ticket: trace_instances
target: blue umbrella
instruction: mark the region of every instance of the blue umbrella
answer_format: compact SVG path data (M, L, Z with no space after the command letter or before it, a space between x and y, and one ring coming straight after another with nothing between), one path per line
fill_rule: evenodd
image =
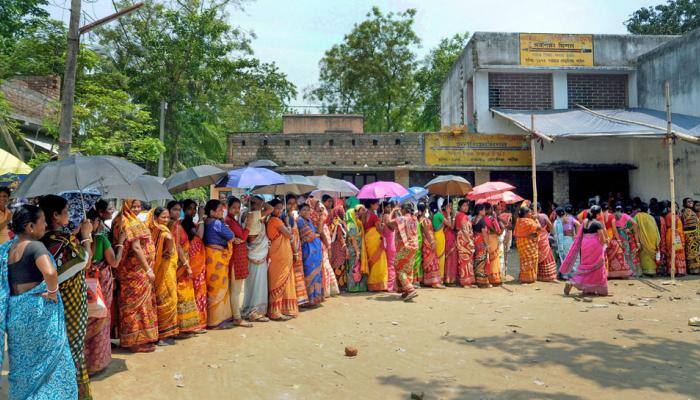
M239 188L244 189L253 188L259 186L273 185L286 183L285 177L280 174L265 168L246 167L241 169L233 170L229 171L226 176L222 177L217 183L217 187Z
M406 201L417 201L424 197L428 196L428 190L422 187L412 187L408 189L408 193L402 196L392 197L391 200L397 202L402 203Z

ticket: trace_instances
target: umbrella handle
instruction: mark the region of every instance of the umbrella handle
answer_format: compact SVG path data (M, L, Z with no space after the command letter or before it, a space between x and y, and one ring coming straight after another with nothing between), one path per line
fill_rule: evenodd
M81 203L81 207L83 214L83 220L87 220L86 213L84 199L83 192L81 188L79 192L80 193Z

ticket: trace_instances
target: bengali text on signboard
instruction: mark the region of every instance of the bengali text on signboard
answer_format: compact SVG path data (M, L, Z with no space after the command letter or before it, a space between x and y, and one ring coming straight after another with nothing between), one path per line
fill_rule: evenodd
M546 34L520 33L520 64L530 66L594 66L593 43L592 35L560 34Z
M425 159L427 165L444 166L481 166L496 167L500 166L517 167L525 167L531 165L531 156L528 142L525 136L517 135L506 135L466 134L454 135L450 133L431 133L425 135Z

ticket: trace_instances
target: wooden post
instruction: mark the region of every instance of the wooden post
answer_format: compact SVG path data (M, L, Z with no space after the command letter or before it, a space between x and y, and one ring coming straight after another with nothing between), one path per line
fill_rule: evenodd
M671 202L671 232L672 236L670 252L670 270L671 280L675 282L675 259L676 254L675 250L676 234L676 209L675 186L674 166L673 145L674 138L672 132L672 117L670 101L670 86L668 81L666 81L664 86L665 92L665 99L667 119L667 141L669 165L670 200Z
M67 48L63 84L63 90L61 102L61 108L59 128L59 155L61 159L70 156L72 141L72 123L76 74L77 68L77 60L79 49L79 29L81 10L81 0L72 0L67 43Z
M533 200L533 214L537 215L537 205L538 201L537 188L536 165L536 151L535 149L536 145L534 123L534 114L531 114L530 138L531 154L532 183L533 197L532 202Z

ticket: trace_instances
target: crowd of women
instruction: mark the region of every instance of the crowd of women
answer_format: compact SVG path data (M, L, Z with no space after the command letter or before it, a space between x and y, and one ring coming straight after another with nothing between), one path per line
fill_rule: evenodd
M102 199L84 213L84 221L69 229L69 201L55 194L39 198L36 205L22 205L11 214L7 207L9 192L0 190L0 277L0 336L8 339L10 398L91 398L88 377L107 368L114 343L133 352L147 352L214 330L296 318L301 308L315 308L331 296L346 292L399 292L405 302L417 297L419 286L441 289L449 285L486 288L500 285L506 277L509 252L514 238L520 261L519 282L568 280L566 294L575 286L587 293L607 295L607 279L668 273L670 252L675 252L675 274L700 273L700 203L685 198L680 215L670 216L668 203L622 203L594 205L576 214L570 205L554 209L550 215L534 209L526 202L517 207L434 198L416 205L366 200L286 196L266 202L258 196L209 201L202 207L192 200L174 201L146 212L140 200L125 200L115 217L113 206ZM676 237L671 237L671 220L676 217Z

